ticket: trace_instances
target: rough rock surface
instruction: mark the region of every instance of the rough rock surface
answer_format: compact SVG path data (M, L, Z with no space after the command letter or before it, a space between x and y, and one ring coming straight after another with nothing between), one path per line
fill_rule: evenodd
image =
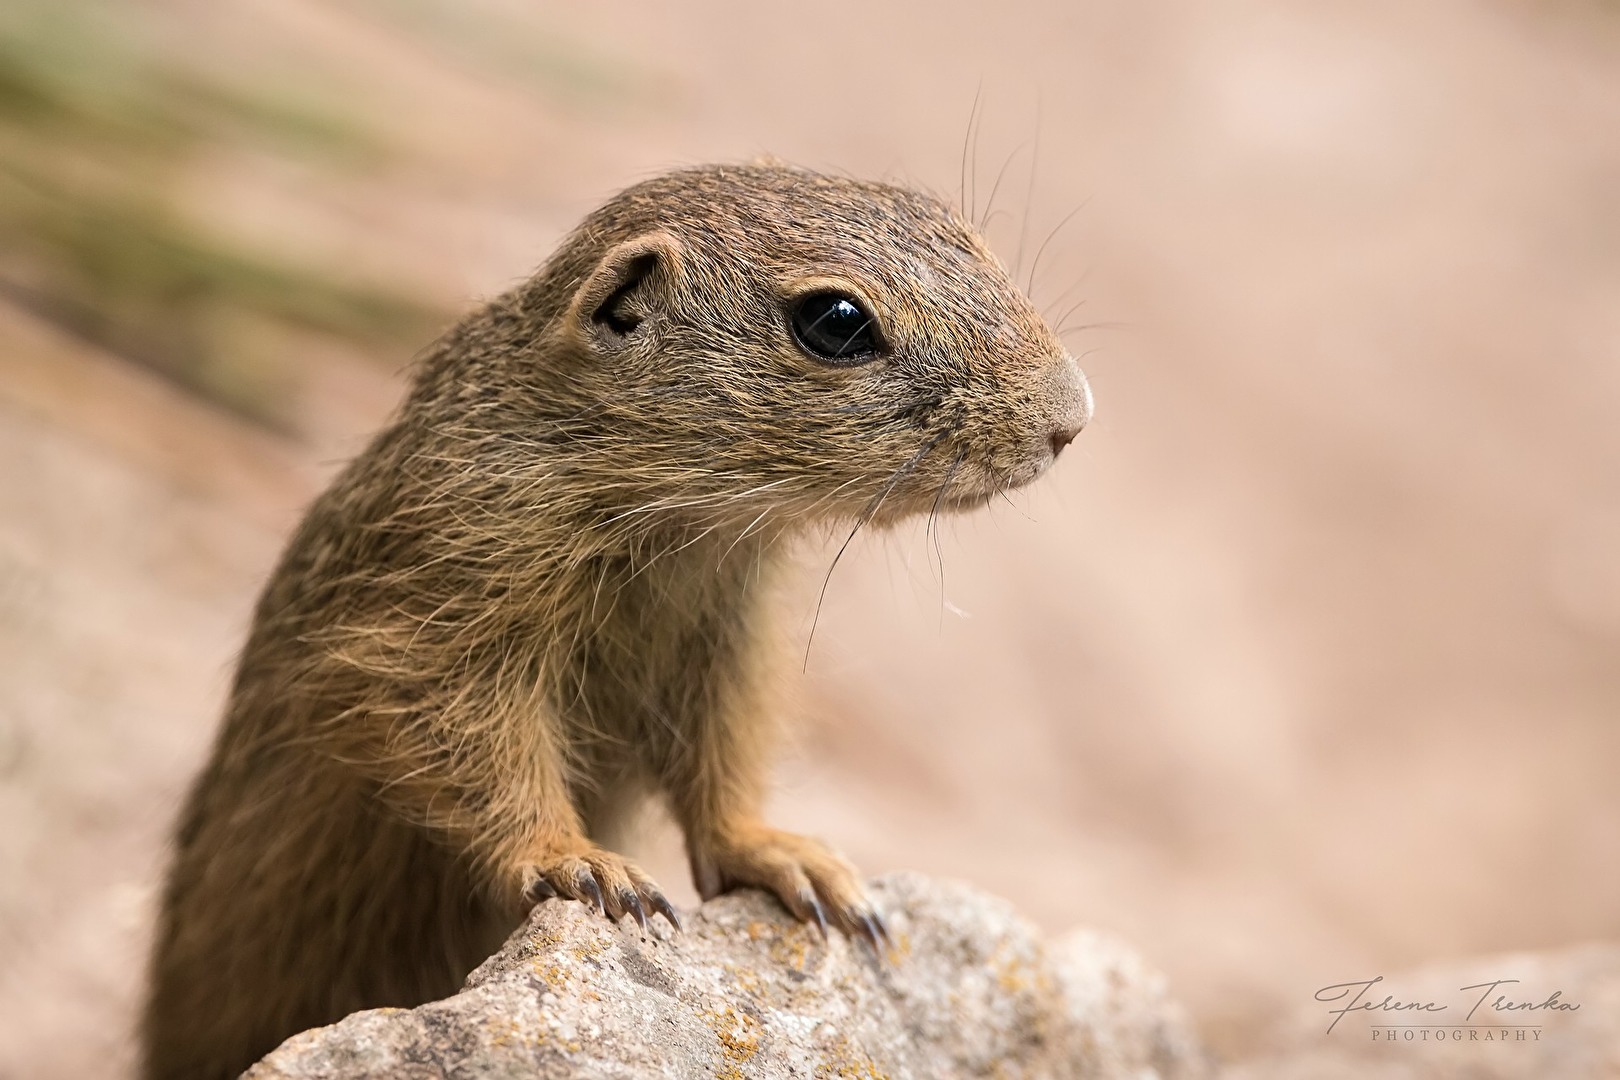
M689 915L684 934L657 923L644 940L628 920L615 927L573 902L549 901L451 998L410 1010L374 1009L290 1039L246 1074L250 1080L321 1078L717 1077L724 1078L1081 1077L1141 1080L1205 1076L1207 1066L1162 978L1119 943L1085 931L1048 943L1004 902L965 887L901 873L873 884L896 945L884 962L865 946L835 933L826 944L765 896L750 892L716 899Z

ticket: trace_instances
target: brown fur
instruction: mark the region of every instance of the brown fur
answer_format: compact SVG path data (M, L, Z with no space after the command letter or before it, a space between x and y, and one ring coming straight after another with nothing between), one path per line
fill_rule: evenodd
M662 797L682 831L702 895L749 884L771 888L794 913L873 938L879 926L851 867L821 843L768 828L759 818L775 713L768 594L791 536L817 523L887 522L910 513L972 506L1038 475L1090 415L1084 377L969 224L933 196L771 165L684 170L632 187L588 218L534 278L467 318L424 357L400 413L310 509L260 600L219 739L184 812L164 902L143 1029L146 1078L208 1080L235 1075L287 1036L369 1006L408 1006L447 995L501 942L537 895L597 901L612 918L668 908L642 871L596 842L643 796ZM874 363L844 369L817 364L793 343L785 299L831 283L866 299L890 348ZM622 330L596 317L607 304Z

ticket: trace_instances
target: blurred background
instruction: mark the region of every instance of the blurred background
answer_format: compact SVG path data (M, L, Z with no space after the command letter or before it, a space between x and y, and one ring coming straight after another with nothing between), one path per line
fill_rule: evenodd
M833 577L808 663L802 736L782 768L777 820L829 838L871 873L902 867L976 881L1054 932L1080 924L1117 932L1167 972L1213 1048L1231 1058L1258 1046L1274 1016L1321 987L1433 959L1620 937L1620 5L1602 0L1286 3L1270 0L1024 0L979 4L532 3L528 0L6 0L0 24L0 1077L123 1075L168 826L211 735L254 594L307 501L390 411L410 357L460 312L526 276L580 216L618 188L675 165L770 154L815 167L972 194L1004 259L1052 234L1033 296L1055 321L1081 300L1067 339L1094 380L1099 417L1050 477L1010 502L946 523L938 559L920 526L859 539ZM690 902L676 834L656 822L637 855ZM805 576L818 582L833 549L812 544Z

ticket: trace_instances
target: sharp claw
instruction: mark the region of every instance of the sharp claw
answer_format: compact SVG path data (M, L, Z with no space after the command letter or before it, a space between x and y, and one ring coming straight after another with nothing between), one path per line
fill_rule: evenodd
M595 905L604 917L607 915L606 906L601 890L594 877L587 871L581 875L578 887L580 892L584 894L582 898L586 903Z
M644 938L647 930L647 918L643 907L634 891L626 890L621 895L621 903L636 921Z
M872 915L863 913L858 917L860 921L860 931L863 937L868 941L874 952L881 956L884 950L879 942L879 934Z
M537 904L553 897L557 895L556 891L544 878L538 878L525 889L525 897L530 904Z
M678 931L683 929L680 919L676 911L666 898L659 891L651 890L648 900L655 912L662 915L673 928Z
M821 904L814 895L801 895L801 900L807 903L819 931L821 937L824 942L828 940L828 929L826 917Z
M881 938L886 949L892 950L894 946L892 938L881 915L875 911L870 915L870 920Z

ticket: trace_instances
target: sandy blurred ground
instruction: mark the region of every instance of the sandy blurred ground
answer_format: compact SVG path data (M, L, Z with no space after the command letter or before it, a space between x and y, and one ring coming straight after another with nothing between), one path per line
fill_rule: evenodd
M981 883L1053 930L1082 923L1122 933L1168 972L1214 1047L1237 1056L1316 988L1430 959L1620 937L1620 50L1620 9L1605 3L1010 2L993 5L453 4L375 0L239 0L155 6L171 45L233 70L329 75L407 153L382 168L336 178L224 145L196 158L178 197L199 220L273 249L401 282L459 309L523 276L581 214L616 188L672 165L772 153L810 166L906 180L956 195L973 101L981 119L971 167L980 211L1005 165L991 237L1009 263L1083 206L1048 248L1034 295L1054 316L1084 298L1077 320L1121 324L1068 335L1094 380L1100 417L1053 474L1020 498L944 528L941 567L920 527L861 540L834 576L809 662L803 742L784 768L778 818L830 838L872 872L903 866ZM98 1077L122 1072L166 827L210 734L253 594L304 503L396 400L395 368L315 337L287 350L298 422L274 435L0 302L0 1077ZM667 884L686 884L673 834L655 828L640 853ZM832 552L812 547L810 580Z

